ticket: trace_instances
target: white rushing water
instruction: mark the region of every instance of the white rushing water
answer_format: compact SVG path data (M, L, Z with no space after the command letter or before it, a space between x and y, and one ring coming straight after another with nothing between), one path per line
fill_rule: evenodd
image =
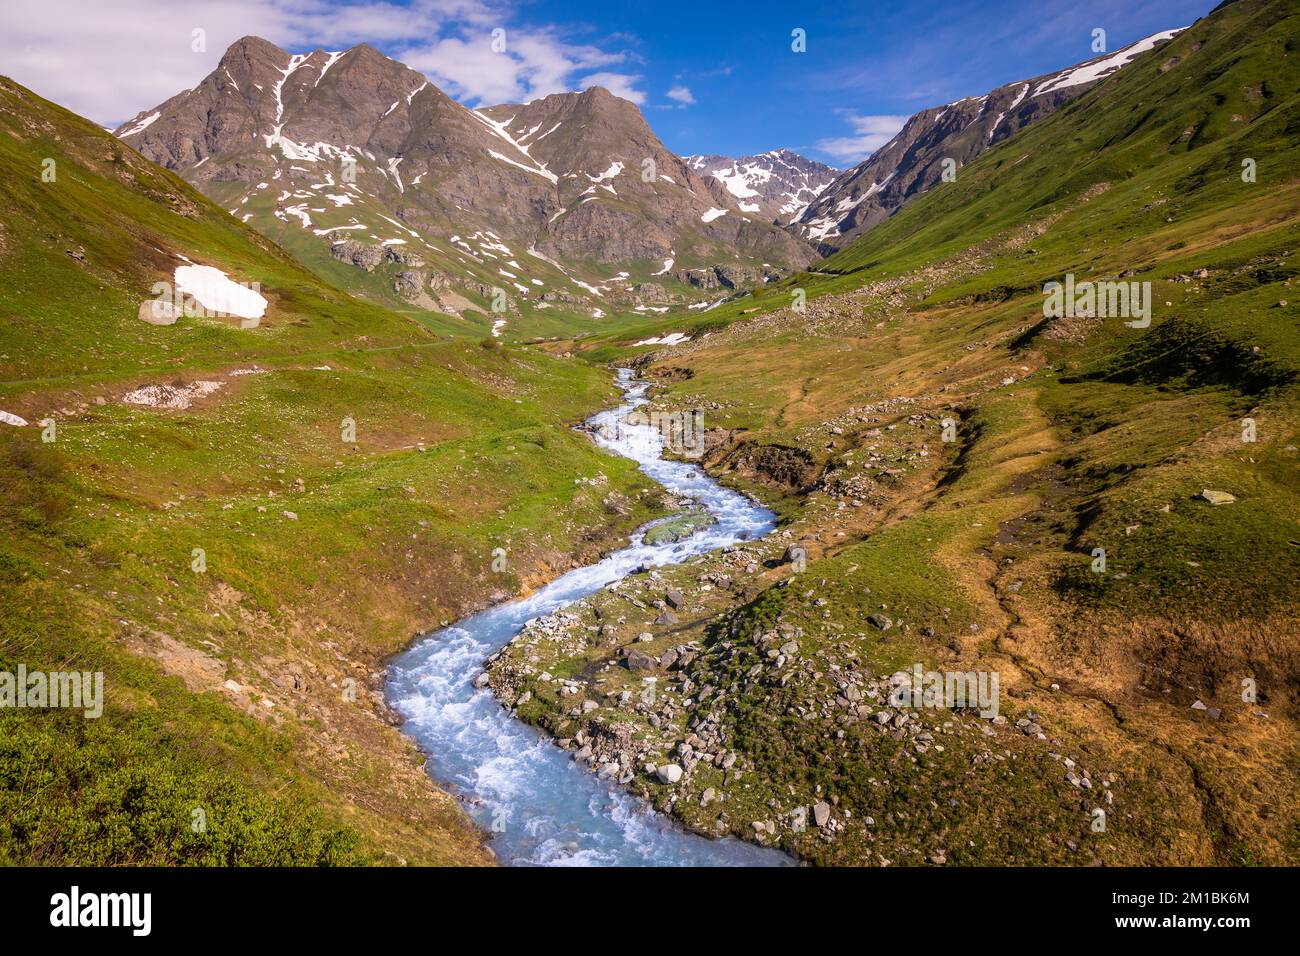
M529 621L583 598L644 566L666 566L773 530L773 515L739 494L719 486L694 464L662 460L662 438L651 425L630 425L624 420L632 409L646 402L647 383L634 381L629 370L620 370L619 380L627 403L594 416L589 422L598 445L636 460L647 475L671 490L699 501L718 521L683 541L650 546L643 543L643 530L634 535L630 545L594 564L571 571L526 598L501 604L425 636L391 663L387 698L404 719L403 728L428 756L427 770L438 784L461 797L473 817L492 834L491 847L503 863L519 865L787 865L792 861L783 854L732 839L712 840L686 832L614 784L581 769L548 736L512 717L489 690L472 686L487 657L510 642Z

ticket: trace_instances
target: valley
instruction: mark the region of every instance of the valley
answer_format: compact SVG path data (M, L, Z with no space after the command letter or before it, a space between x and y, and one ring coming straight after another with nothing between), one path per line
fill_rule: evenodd
M662 322L557 348L587 350L592 360L635 363L663 408L706 408L708 471L776 507L777 532L673 570L643 575L529 629L488 670L496 693L596 769L613 762L634 772L630 787L701 833L730 833L823 864L1201 865L1293 862L1296 848L1294 710L1296 606L1275 584L1297 574L1295 322L1259 323L1292 308L1296 185L1285 177L1265 196L1193 187L1182 158L1151 130L1144 175L1112 181L1113 147L1104 163L1079 162L1070 191L1017 165L1063 161L1030 139L977 162L956 195L923 198L810 276L780 283L696 322ZM1015 276L1122 276L1128 262L1153 284L1157 325L1091 316L1043 318L1040 285ZM914 666L1001 676L1000 715L890 705L891 675ZM1193 64L1235 45L1266 55L1243 41L1245 6L1170 43L1166 62ZM1119 130L1157 93L1139 76L1112 84L1103 110ZM1036 128L1041 144L1110 135L1089 115L1058 114ZM1272 133L1263 129L1216 139L1230 169L1233 155L1263 153ZM946 244L917 239L952 231L947 209L971 224ZM683 781L667 787L651 768L675 760ZM1017 182L1027 213L1011 207L998 179ZM630 346L672 330L673 346ZM1170 214L1132 220L1137 206ZM1251 89L1229 70L1224 87ZM1086 235L1108 237L1090 253Z
M1233 0L1125 47L912 114L893 137L842 171L790 149L675 155L635 103L600 85L473 109L369 43L300 52L245 35L196 84L108 131L4 77L0 88L0 671L102 673L102 715L0 708L0 863L26 865L1278 866L1300 861L1300 304L1300 75L1294 0Z

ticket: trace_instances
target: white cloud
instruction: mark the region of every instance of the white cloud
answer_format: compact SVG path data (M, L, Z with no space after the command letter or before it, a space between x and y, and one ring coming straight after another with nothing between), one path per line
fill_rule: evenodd
M696 102L689 88L684 85L678 84L670 88L666 94L668 98L677 102L684 106L692 105Z
M228 46L241 37L254 34L295 52L321 47L337 51L364 41L381 46L455 96L476 105L523 100L591 85L573 78L625 61L627 54L564 41L551 30L513 30L511 0L363 0L342 4L318 0L135 0L96 4L80 0L45 0L38 15L6 18L5 30L0 32L0 60L6 73L43 96L106 126L120 122L193 86L214 69ZM611 82L637 103L645 99L631 84L641 78L619 74L593 74L619 78ZM505 52L492 52L492 29L505 28ZM194 51L193 30L204 30L205 48Z
M639 106L645 103L646 96L643 92L635 88L634 84L638 83L642 78L641 76L610 72L599 72L584 77L580 82L581 88L585 89L595 86L603 87L616 96L626 99Z
M475 34L446 37L428 44L411 46L399 51L398 59L429 76L435 84L457 98L477 106L526 101L576 88L572 78L578 73L623 62L626 54L605 52L593 46L566 44L550 30L517 31L505 28L504 43L499 52L493 50L490 28ZM592 85L584 79L576 84L577 89Z
M846 112L845 118L852 130L850 135L822 139L817 142L817 148L823 152L846 164L855 164L867 158L891 139L904 125L909 117L905 115L860 115Z

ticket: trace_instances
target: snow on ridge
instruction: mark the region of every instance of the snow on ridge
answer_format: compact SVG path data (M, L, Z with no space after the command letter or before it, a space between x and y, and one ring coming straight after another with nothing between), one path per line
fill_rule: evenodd
M154 112L139 123L134 127L121 133L118 138L124 138L141 132L160 118L160 112Z
M600 183L608 179L613 179L623 171L625 165L620 161L614 161L605 171L598 176L593 176L586 174L588 179L593 183Z
M700 216L701 221L707 224L727 214L727 209L712 207Z
M541 176L548 179L554 183L558 183L558 177L548 170L538 167L531 167L511 159L494 150L489 150L489 155L498 160L521 169Z
M507 128L514 117L509 118L501 122L494 121L477 110L467 110L469 114L487 126L489 130L509 144L516 150L533 163L533 168L514 161L490 149L489 154L502 161L542 176L548 179L553 183L558 184L558 177L547 169L545 165L537 163L529 153L529 147L523 145L507 132Z
M332 144L319 141L313 144L298 143L278 133L263 136L267 148L278 146L282 154L287 160L316 163L324 159L329 160L351 156L351 152L355 147L337 147ZM305 172L303 168L290 166L290 168Z
M1125 66L1138 55L1155 47L1159 42L1170 39L1187 28L1176 28L1157 33L1136 42L1103 59L1064 71L1041 85L1031 94L1036 97L1046 93L1099 80Z
M411 236L415 238L421 238L417 232L406 225L396 220L384 215L380 214L380 218L383 219L399 229L406 232Z
M404 186L397 168L402 161L403 157L388 158L386 174L392 176L400 192L404 194ZM382 169L381 172L386 172Z
M284 84L302 63L307 59L307 55L296 54L291 56L289 64L282 73L281 78L274 88L274 93L276 104L276 126L273 135L278 141L283 124L283 105L282 92Z
M316 229L312 231L319 236L330 234L337 231L344 230L369 229L367 225L359 223L353 220L354 224L337 226L324 229Z
M771 177L771 172L751 164L741 167L738 163L734 163L730 166L712 170L711 175L725 186L730 194L738 199L744 199L760 196L759 192L750 186L752 180L765 181Z
M320 81L339 58L343 56L346 51L328 52L328 58L326 62L319 72L313 88L317 87Z
M529 144L530 147L544 139L552 133L562 125L562 122L557 122L548 130L539 136Z

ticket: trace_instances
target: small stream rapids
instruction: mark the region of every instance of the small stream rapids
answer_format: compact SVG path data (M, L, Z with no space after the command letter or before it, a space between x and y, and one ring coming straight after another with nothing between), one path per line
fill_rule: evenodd
M700 502L718 521L683 541L651 545L643 543L644 528L635 533L629 545L594 564L574 569L527 597L500 604L424 636L390 663L387 699L403 719L403 729L428 757L427 770L436 783L462 799L471 814L491 835L490 845L500 861L508 865L668 866L770 866L791 864L787 855L733 839L712 840L687 832L618 786L582 769L543 733L512 717L489 690L473 687L487 657L509 643L529 621L588 596L644 566L668 566L740 541L758 538L774 529L773 514L744 497L715 483L698 465L662 459L663 438L650 424L627 424L628 412L647 402L648 384L625 369L618 372L625 403L588 420L593 439L602 447L637 461L647 475L671 491Z

